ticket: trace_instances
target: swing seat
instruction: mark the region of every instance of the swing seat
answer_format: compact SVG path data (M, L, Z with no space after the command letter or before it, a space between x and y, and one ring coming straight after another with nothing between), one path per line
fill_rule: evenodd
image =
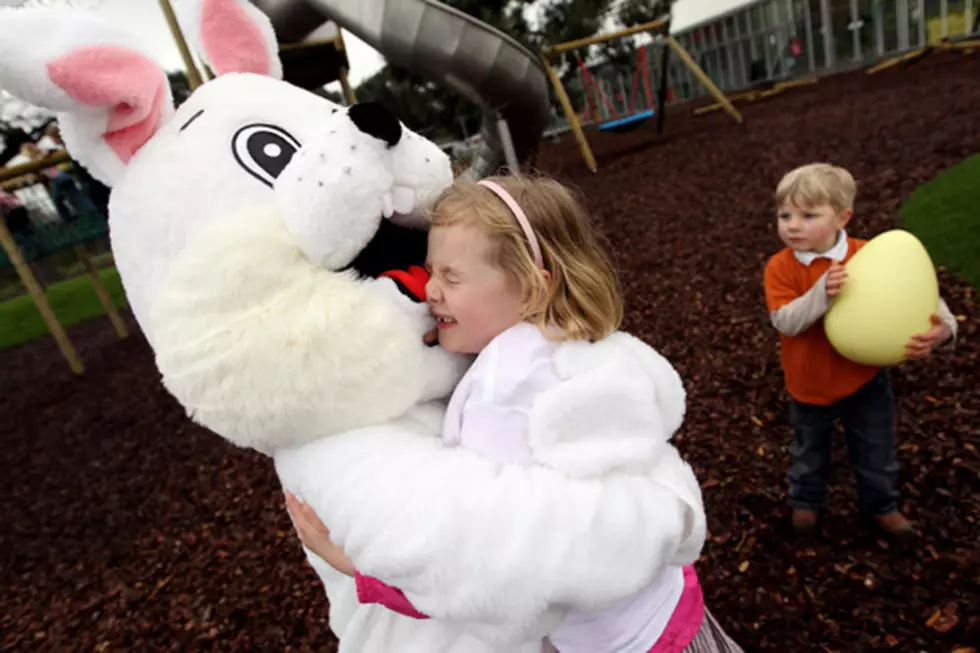
M655 115L655 111L652 108L638 113L615 120L603 123L598 126L599 131L608 131L618 133L624 133L634 130L647 120Z

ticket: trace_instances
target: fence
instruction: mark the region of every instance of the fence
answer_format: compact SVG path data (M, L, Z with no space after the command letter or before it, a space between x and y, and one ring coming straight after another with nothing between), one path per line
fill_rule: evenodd
M980 0L762 0L674 35L713 80L726 92L742 90L755 85L809 75L821 75L869 65L878 60L934 44L945 38L962 37L973 33L980 10ZM688 100L705 96L705 91L679 62L672 62L668 70L668 81L676 100Z

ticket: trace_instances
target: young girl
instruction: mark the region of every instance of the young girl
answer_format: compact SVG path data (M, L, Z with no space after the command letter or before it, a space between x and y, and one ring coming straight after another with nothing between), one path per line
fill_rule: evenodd
M426 297L437 323L439 344L450 351L479 355L452 395L441 432L445 445L460 447L502 464L538 465L527 439L531 409L539 395L561 383L552 359L561 341L599 341L616 331L622 319L622 299L612 267L600 246L584 208L564 186L546 178L498 177L476 182L461 178L438 198L432 209ZM668 567L646 589L597 609L570 611L544 647L562 653L658 653L741 651L705 609L699 584L693 568ZM306 505L287 495L287 506L304 544L338 570L355 577L361 602L376 602L407 616L426 619L399 590L357 573L350 559L330 539L329 532Z

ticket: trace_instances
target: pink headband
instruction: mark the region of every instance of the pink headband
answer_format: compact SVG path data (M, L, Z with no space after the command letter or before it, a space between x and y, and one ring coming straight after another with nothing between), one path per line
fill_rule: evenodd
M526 236L536 264L539 269L544 269L543 259L538 241L524 212L510 194L500 186L494 182L487 180L482 180L477 183L489 189L497 195L509 208L520 225Z

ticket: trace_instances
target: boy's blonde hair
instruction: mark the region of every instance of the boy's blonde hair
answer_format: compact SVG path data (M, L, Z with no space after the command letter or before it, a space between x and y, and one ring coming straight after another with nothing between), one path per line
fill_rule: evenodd
M490 190L479 185L467 176L460 177L436 199L431 212L431 225L435 228L459 224L474 225L484 230L496 245L493 262L516 281L526 299L525 319L541 327L544 332L556 340L600 340L620 327L623 316L623 302L618 282L609 258L600 246L592 223L582 203L565 186L550 178L515 175L490 178L510 194L524 212L539 243L545 268L551 275L550 285L537 268L526 236L508 206Z
M813 163L796 168L785 175L778 184L775 195L777 206L787 201L802 208L809 208L828 204L838 213L853 207L857 189L853 176L846 169L826 163Z

